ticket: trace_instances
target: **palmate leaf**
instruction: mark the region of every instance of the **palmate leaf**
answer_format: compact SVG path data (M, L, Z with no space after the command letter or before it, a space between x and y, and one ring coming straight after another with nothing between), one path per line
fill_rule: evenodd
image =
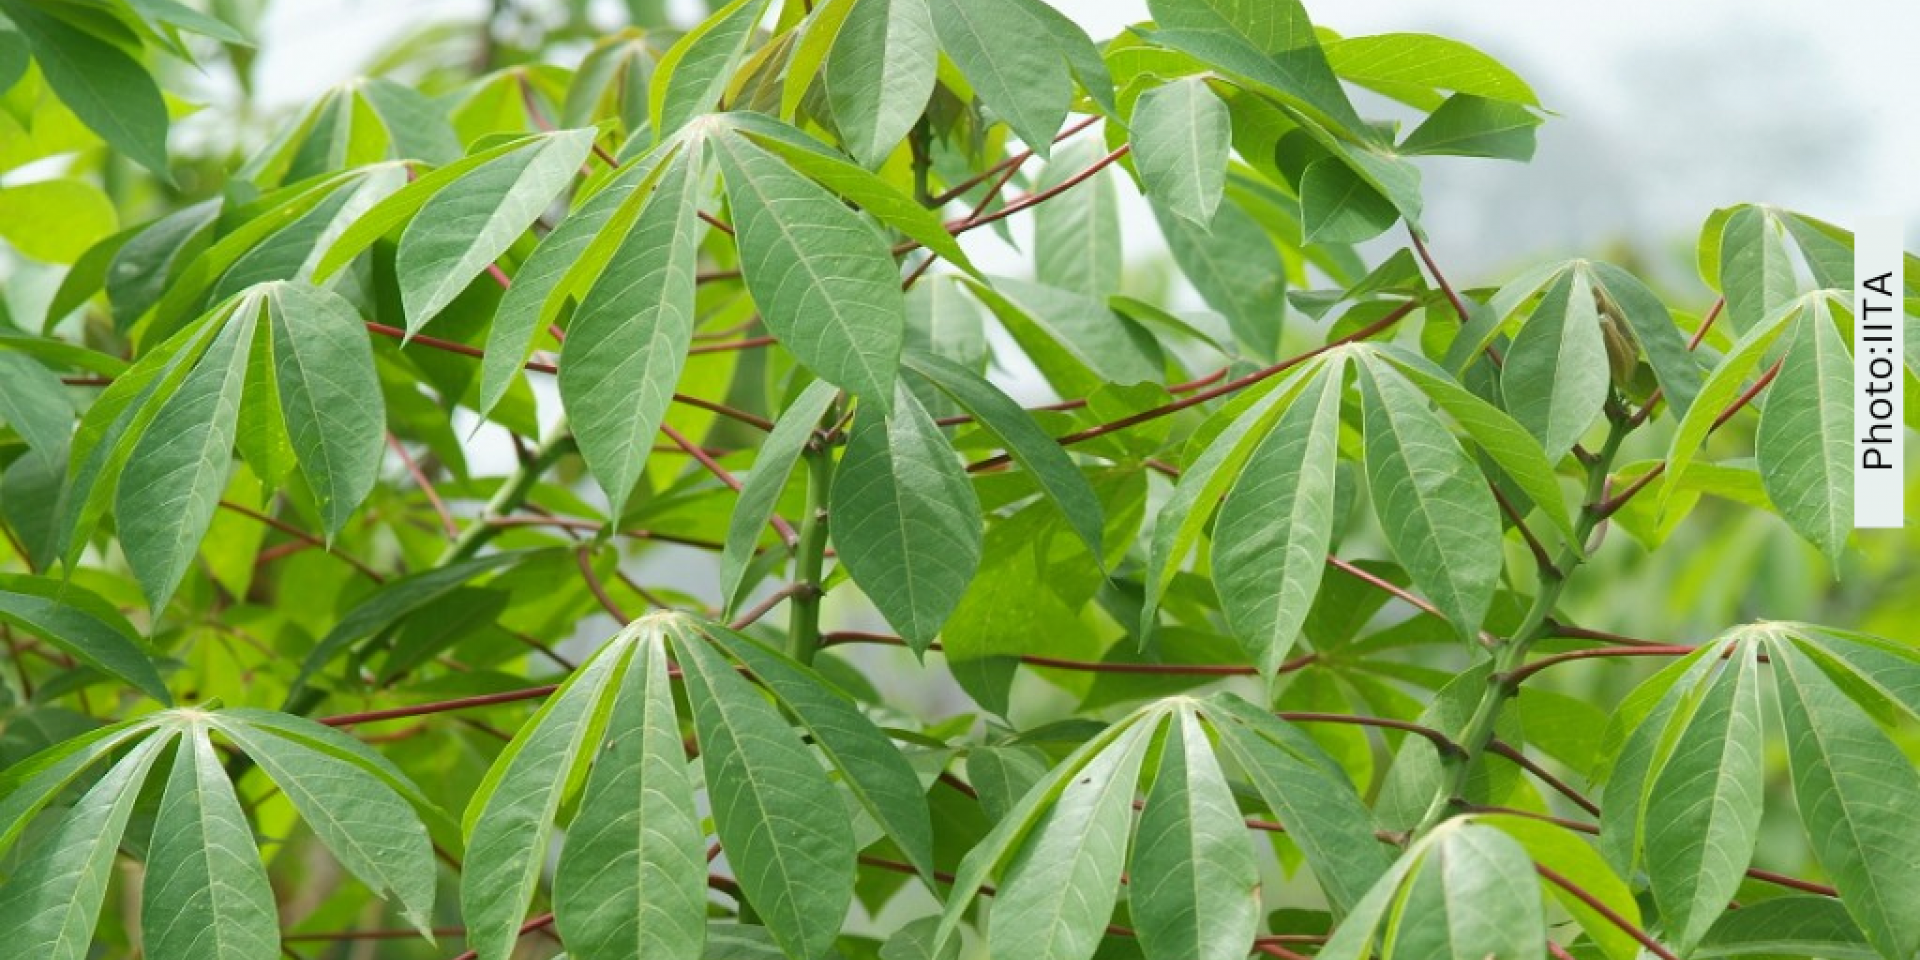
M417 331L450 303L486 266L504 253L575 176L592 146L593 129L557 131L467 172L427 199L401 236L395 258L409 334Z
M1507 411L1540 441L1550 461L1556 462L1566 455L1599 416L1609 392L1609 368L1600 319L1586 272L1577 268L1562 274L1549 288L1511 343L1501 374L1501 389Z
M0 888L0 921L17 947L45 960L84 960L88 956L93 933L106 893L118 845L148 774L172 735L162 735L145 739L88 790L55 829L29 850L18 868Z
M1170 718L1153 787L1146 798L1132 855L1130 906L1147 960L1239 960L1247 955L1260 921L1260 880L1250 841L1229 785L1195 711L1182 708Z
M932 880L934 839L923 789L912 767L881 731L861 713L852 701L835 690L822 676L751 639L721 628L708 628L707 635L760 682L796 718L860 802L925 878Z
M1056 47L1046 21L1020 0L928 0L941 51L953 60L980 100L1028 146L1043 158L1049 155L1051 142L1066 116L1073 91L1069 70Z
M568 302L585 294L604 269L638 217L669 160L677 157L683 145L672 141L618 168L547 235L519 268L500 301L489 329L481 371L479 414L486 415L504 398L532 352L537 334L558 320Z
M780 496L820 423L839 391L826 381L814 381L783 411L757 453L752 470L742 484L737 501L729 520L728 533L720 559L722 604L729 613L738 606L757 542L774 514Z
M578 815L571 825L554 880L554 908L559 929L574 953L582 958L627 957L636 960L696 960L703 954L705 897L703 833L680 740L679 725L669 682L665 643L657 637L641 641L624 678L611 718L612 742L595 760Z
M1477 468L1408 380L1382 362L1368 358L1359 367L1366 450L1366 468L1375 511L1393 553L1407 569L1416 586L1440 609L1462 638L1470 641L1478 634L1502 569L1500 521L1496 507Z
M1725 298L1727 314L1737 332L1745 334L1795 297L1797 285L1778 223L1771 211L1758 206L1743 206L1734 211L1726 221L1720 238L1718 275Z
M1126 858L1136 780L1155 724L1137 725L1080 769L1039 819L1026 842L1012 862L997 894L988 932L991 952L998 956L1029 956L1041 960L1089 960L1096 952L1115 903Z
M1777 633L1766 644L1785 730L1796 803L1816 857L1839 889L1841 901L1883 958L1910 957L1920 946L1920 920L1910 906L1920 900L1920 842L1911 826L1920 820L1920 776L1904 753L1842 691L1798 644Z
M1205 79L1189 76L1146 91L1137 101L1130 125L1134 159L1147 192L1157 198L1162 207L1203 227L1211 222L1224 190L1232 129L1228 111Z
M40 637L65 652L167 705L172 699L149 653L143 648L136 630L113 604L77 584L33 576L0 574L0 623Z
M958 363L929 353L908 353L903 361L909 370L930 382L1002 441L1014 461L1033 474L1038 487L1059 509L1096 559L1102 556L1103 519L1099 501L1091 485L1062 447L1035 422L1032 415L990 382Z
M1786 302L1744 333L1705 380L1695 400L1681 420L1670 443L1667 456L1668 472L1683 477L1712 430L1721 411L1728 408L1774 343L1821 294L1810 294ZM1663 506L1672 499L1678 485L1668 484L1662 494Z
M1791 324L1778 374L1770 387L1754 443L1760 477L1769 497L1789 526L1826 553L1838 577L1840 557L1853 524L1854 483L1852 390L1853 365L1824 299L1817 299Z
M745 896L788 956L821 957L828 951L852 899L855 846L848 809L800 735L726 657L735 653L816 740L862 802L912 847L926 848L910 821L919 804L918 783L883 735L811 672L764 648L676 612L644 616L621 631L563 684L496 760L467 810L468 855L461 888L470 941L486 960L508 956L543 865L553 819L584 779L585 793L562 854L556 904L563 930L596 947L574 946L579 955L700 956L698 927L704 915L701 838L663 657L668 643L686 677L685 686L715 830ZM603 734L615 738L611 751L597 752Z
M953 450L929 415L903 386L898 391L891 412L863 407L855 420L845 453L837 467L829 496L832 533L840 561L885 618L919 652L925 651L960 600L980 563L983 541L981 506Z
M1046 286L1068 291L1093 300L1103 300L1120 286L1123 258L1118 192L1110 169L1101 169L1033 210L1034 279ZM1069 142L1055 152L1033 185L1036 192L1062 188L1068 179L1081 174L1101 157L1102 144L1090 137Z
M329 535L337 533L373 489L382 457L385 414L367 334L357 311L338 295L301 283L275 282L262 290L270 329L275 383L288 437Z
M762 148L738 134L721 134L711 140L735 217L735 226L745 281L768 326L795 357L818 375L884 410L891 404L903 334L904 305L896 269L879 232L826 191Z
M128 560L153 610L163 608L186 573L215 511L229 474L247 358L261 310L258 300L246 297L172 395L160 400L156 415L134 443L116 491L117 529Z
M825 68L820 77L840 139L855 159L868 168L877 167L917 122L935 88L939 48L928 0L859 0L853 1L826 57Z
M1225 615L1256 665L1270 678L1292 648L1319 588L1333 531L1335 474L1345 363L1335 362L1322 371L1304 393L1284 411L1272 430L1254 449L1221 506L1212 545L1211 564Z
M694 325L695 267L700 225L696 213L704 189L698 144L683 152L664 170L644 210L576 311L561 353L559 389L583 458L609 500L609 516L620 517L628 495L641 474L684 367Z
M681 632L675 646L687 678L687 687L717 834L737 872L741 888L781 947L796 958L821 958L834 943L852 899L856 851L850 820L824 771L775 709L701 640Z
M21 0L3 0L0 8L29 43L33 56L49 86L78 118L116 149L153 173L162 182L171 183L166 144L169 123L166 105L152 76L121 48L49 12L45 6Z
M145 852L146 868L141 891L143 940L147 955L180 960L211 957L262 960L278 955L280 931L272 891L246 816L208 735L216 730L265 768L340 861L382 895L396 893L408 914L424 932L432 908L434 867L425 829L415 811L426 803L403 775L365 747L305 718L261 712L172 709L61 743L0 776L0 819L8 823L7 843L36 811L86 769L135 737L140 740L24 856L21 867L0 889L0 916L52 958L86 958L118 847L148 774L166 749L174 751Z
M1669 936L1683 949L1697 942L1727 905L1752 857L1762 804L1761 727L1758 666L1749 646L1736 646L1733 659L1710 683L1652 780L1646 804L1643 849L1651 888Z
M1144 597L1138 631L1142 644L1150 637L1157 622L1160 600L1200 535L1217 499L1231 487L1248 457L1287 408L1302 394L1327 364L1318 360L1304 364L1285 379L1274 383L1228 422L1194 461L1186 465L1171 496L1155 517L1149 548ZM1331 376L1342 377L1337 368Z

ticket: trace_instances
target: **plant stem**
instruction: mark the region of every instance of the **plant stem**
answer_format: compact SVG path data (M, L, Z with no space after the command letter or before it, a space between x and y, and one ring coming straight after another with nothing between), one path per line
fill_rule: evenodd
M503 529L496 521L509 515L522 505L539 479L570 447L572 440L566 421L556 423L550 434L534 451L531 457L514 472L436 562L436 566L443 566L470 558Z
M799 532L789 634L789 651L792 658L803 664L810 664L821 645L820 614L824 592L821 581L827 543L828 525L827 491L832 478L832 466L828 450L824 446L810 449L805 454L808 470L807 505Z
M1598 509L1605 496L1608 473L1624 439L1633 427L1622 418L1610 418L1609 431L1602 447L1589 466L1583 506L1573 538L1552 562L1539 565L1540 586L1518 629L1496 647L1487 684L1462 734L1456 739L1464 752L1441 758L1446 770L1442 785L1413 834L1420 837L1442 821L1458 798L1462 797L1473 768L1493 740L1500 711L1507 699L1515 694L1528 651L1534 642L1549 634L1550 615L1570 576L1581 560L1581 549L1605 515Z

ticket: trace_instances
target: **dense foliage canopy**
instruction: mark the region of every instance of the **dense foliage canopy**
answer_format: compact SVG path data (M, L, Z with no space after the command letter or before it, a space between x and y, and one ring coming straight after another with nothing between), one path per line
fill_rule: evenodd
M7 957L205 960L335 957L621 960L779 957L1231 960L1235 958L1914 957L1920 950L1920 635L1900 620L1898 540L1852 544L1852 237L1844 227L1768 205L1713 211L1697 244L1702 303L1649 286L1645 264L1542 260L1488 290L1450 285L1421 228L1423 164L1530 159L1546 110L1524 79L1465 42L1421 34L1339 37L1290 0L1147 0L1152 19L1100 44L1041 0L734 0L678 31L655 2L628 0L631 27L596 26L585 3L496 7L487 25L435 25L288 117L189 103L186 64L250 81L250 5L226 0L0 0L0 236L13 287L0 320L0 724L0 929ZM1149 202L1170 262L1123 263L1121 191ZM1017 277L981 269L993 233L1027 251Z

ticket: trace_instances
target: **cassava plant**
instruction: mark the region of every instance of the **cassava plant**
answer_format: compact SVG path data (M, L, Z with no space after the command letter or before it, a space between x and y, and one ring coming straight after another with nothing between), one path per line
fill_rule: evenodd
M480 30L428 31L289 117L210 106L169 154L169 118L191 115L181 63L248 78L247 4L131 0L0 0L0 167L0 223L15 286L0 324L0 634L6 653L0 780L0 954L33 960L351 958L1091 960L1915 957L1920 951L1920 651L1870 595L1832 606L1847 628L1787 620L1776 572L1735 585L1744 601L1676 611L1675 556L1774 553L1802 583L1848 571L1896 591L1897 539L1852 544L1852 234L1809 215L1755 204L1712 212L1697 247L1705 294L1671 291L1597 258L1530 264L1497 289L1450 284L1423 231L1420 168L1436 156L1527 161L1547 112L1522 78L1467 43L1421 34L1339 37L1290 0L1148 0L1145 21L1102 44L1040 0L733 0L684 32L639 0L625 29L596 28L586 4L502 5ZM1170 258L1122 265L1120 192L1145 196ZM1006 240L1029 253L1012 277L980 268Z

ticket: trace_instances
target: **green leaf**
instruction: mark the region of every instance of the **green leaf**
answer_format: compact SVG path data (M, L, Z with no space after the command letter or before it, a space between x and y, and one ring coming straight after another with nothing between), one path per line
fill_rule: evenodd
M1548 865L1621 918L1638 927L1642 925L1640 908L1625 880L1621 879L1591 845L1573 831L1553 823L1514 814L1486 814L1474 816L1475 823L1496 827L1521 844L1533 862ZM1609 960L1637 960L1641 947L1632 936L1585 901L1555 884L1546 887Z
M378 476L384 449L385 413L367 334L356 308L334 293L297 282L275 282L264 291L271 333L276 388L291 444L320 511L327 535L336 534L370 493Z
M938 212L922 206L883 177L847 161L838 152L801 131L760 114L743 111L724 115L729 123L755 143L777 155L796 170L864 210L882 224L896 230L962 269L979 274L954 235L948 231Z
M838 558L883 616L921 654L926 650L960 600L979 565L983 543L980 505L969 481L937 425L906 389L900 388L891 412L862 408L830 489L829 510Z
M1739 957L1821 957L1830 960L1879 960L1883 956L1870 947L1841 902L1825 896L1785 896L1742 905L1741 909L1724 914L1702 940L1691 956L1700 960Z
M1056 505L1096 559L1102 556L1103 515L1094 489L1062 447L1036 423L1031 414L986 379L949 359L926 353L908 353L904 365L942 391L1004 444L1013 460L1033 474L1039 489Z
M1295 0L1268 2L1261 0L1149 0L1147 6L1158 25L1164 28L1219 32L1240 38L1262 53L1278 53L1316 42L1313 37L1313 29L1303 5Z
M1354 109L1317 42L1298 2L1284 0L1271 6L1290 11L1282 16L1295 22L1279 27L1285 36L1277 40L1285 49L1263 50L1239 33L1216 29L1193 29L1155 14L1164 29L1148 34L1154 44L1193 56L1295 113L1308 124L1339 132L1339 140L1329 134L1326 145L1339 154L1338 141L1367 144L1377 137ZM1150 9L1199 5L1193 0L1163 0L1149 4Z
M398 622L403 617L452 592L487 571L521 562L528 555L523 551L492 554L428 569L387 582L339 619L331 630L318 641L304 659L288 695L288 706L296 704L313 676L350 648Z
M827 56L821 79L838 133L848 152L866 168L878 167L917 122L934 90L939 49L927 0L858 0L852 4Z
M1276 357L1286 313L1287 270L1272 240L1258 222L1231 199L1218 208L1207 230L1159 203L1153 205L1154 214L1175 263L1207 303L1226 317L1236 340L1258 358Z
M928 0L940 49L953 61L981 101L1040 157L1048 157L1052 140L1067 115L1073 92L1070 75L1047 22L1017 0Z
M150 715L101 727L56 743L26 759L0 770L0 854L9 851L38 813L61 794L85 771L131 739L154 727L154 717Z
M1707 377L1693 403L1676 428L1667 453L1668 471L1675 476L1684 476L1720 416L1745 386L1748 374L1754 370L1778 337L1805 309L1808 298L1803 297L1784 304L1742 336ZM1671 500L1677 485L1668 485L1662 495L1663 505Z
M1440 960L1518 960L1540 956L1546 935L1542 899L1532 860L1518 842L1495 828L1469 822L1439 834L1404 884L1387 929L1388 956L1395 958L1436 958Z
M0 423L10 426L49 467L64 464L74 423L74 411L60 378L24 354L0 350L0 382L7 384L7 389L0 392Z
M1448 90L1526 106L1539 107L1535 94L1521 77L1480 50L1458 40L1424 34L1392 33L1334 40L1325 44L1326 55L1338 75L1359 85L1425 109L1433 109L1442 102L1435 90Z
M53 179L0 187L0 237L24 256L50 263L71 264L97 242L115 233L118 219L112 201L96 187L79 180Z
M1817 299L1802 313L1788 334L1779 373L1767 390L1766 401L1755 438L1755 450L1760 476L1769 498L1792 529L1827 554L1837 578L1840 560L1853 524L1854 495L1852 357L1836 329L1824 299Z
M166 106L153 77L133 58L113 44L81 30L47 11L44 6L19 0L3 0L0 8L27 39L46 83L75 116L117 150L156 175L161 181L171 184L166 145L169 121Z
M611 704L607 692L617 686L632 647L616 638L579 669L537 711L495 761L470 802L463 825L468 851L461 877L461 912L467 923L467 942L481 960L505 960L512 955L524 914L545 865L550 826L563 800L565 790L600 739Z
M171 704L171 697L149 653L143 648L136 630L112 603L74 583L24 575L0 574L0 621L41 638L83 662L125 682L163 704Z
M150 350L102 391L82 417L71 444L66 483L61 492L57 547L69 568L77 565L102 514L107 510L134 443L143 436L163 404L158 401L174 394L233 309L231 303L218 307L199 322Z
M1140 95L1131 118L1130 133L1134 160L1146 190L1164 208L1203 227L1211 223L1224 189L1232 130L1229 112L1203 77L1185 77L1153 88Z
M1650 886L1669 938L1684 952L1700 939L1732 898L1751 859L1759 825L1763 792L1761 706L1756 658L1750 645L1738 644L1718 676L1713 679L1653 779L1646 801L1642 845Z
M1794 297L1798 291L1791 264L1776 220L1771 212L1762 207L1746 206L1738 209L1726 220L1720 240L1719 259L1719 277L1725 297L1727 314L1737 332L1744 334Z
M279 925L273 892L249 823L209 739L203 714L184 722L172 769L156 816L142 888L141 909L144 955L155 960L269 960L279 954Z
M1478 633L1497 586L1502 565L1502 532L1498 512L1480 472L1420 395L1400 374L1370 359L1360 365L1367 473L1374 508L1393 554L1407 570L1416 588L1439 608L1463 639L1471 643Z
M673 157L679 154L679 144L661 147L620 168L549 233L521 265L495 311L481 364L480 415L490 413L517 379L533 348L538 332L558 320L568 300L583 295L607 264L642 210L644 202Z
M1697 358L1687 347L1687 338L1682 335L1666 306L1646 285L1625 270L1604 262L1589 262L1584 265L1593 284L1618 306L1653 370L1666 404L1677 414L1684 415L1701 389L1703 378Z
M1398 151L1404 155L1448 155L1524 161L1532 159L1536 143L1534 129L1542 122L1540 117L1523 106L1468 94L1455 94L1449 98L1402 141Z
M1920 919L1911 907L1920 900L1920 842L1911 825L1920 821L1920 776L1904 753L1797 647L1781 639L1767 645L1787 740L1796 804L1818 861L1840 892L1840 900L1884 958L1912 956L1920 946Z
M932 949L936 954L944 950L966 912L994 872L1025 841L1043 815L1094 756L1123 741L1131 743L1151 732L1151 726L1140 721L1158 715L1149 708L1111 725L1087 740L1031 787L983 839L970 850L961 863L945 901Z
M111 876L120 841L146 778L170 735L159 735L144 740L85 793L58 825L25 854L0 891L0 927L7 930L13 946L40 960L86 960Z
M797 359L820 376L884 410L892 398L903 334L904 305L897 272L882 236L836 198L757 145L736 134L712 139L736 221L735 226L745 281L768 326Z
M570 826L554 880L554 908L560 932L574 953L587 957L628 957L637 960L699 960L705 938L704 836L685 759L670 683L665 645L657 635L640 641L612 712L610 748L600 754L588 779L580 811Z
M737 660L793 714L839 773L851 791L927 881L933 879L934 837L922 785L900 750L847 697L831 687L820 674L751 639L719 627L711 627L708 636Z
M1488 455L1543 512L1576 550L1584 550L1584 544L1575 542L1575 530L1561 485L1541 445L1509 415L1472 393L1417 353L1390 344L1369 348L1388 361L1462 428L1480 449Z
M1102 298L1089 297L1042 284L996 277L991 287L966 280L1060 394L1070 396L1085 396L1109 384L1127 385L1159 382L1163 365L1157 345L1144 329L1115 313Z
M756 453L753 467L743 482L729 520L728 533L720 560L722 604L729 613L738 607L759 537L773 516L782 492L826 411L831 406L839 391L826 381L812 381L782 414Z
M1089 299L1104 300L1120 287L1123 263L1118 195L1110 168L1100 170L1037 207L1033 213L1035 280L1050 287L1067 290ZM1069 179L1079 175L1101 158L1103 143L1090 137L1073 140L1054 153L1033 187L1038 193L1061 188Z
M429 935L436 889L434 856L425 826L409 804L382 779L352 763L272 731L257 731L240 718L228 723L225 714L214 714L209 722L257 762L341 864L384 899L395 899L406 917L425 936Z
M1393 203L1342 158L1330 156L1313 162L1302 172L1299 185L1301 222L1304 243L1357 243L1371 239L1393 226L1400 215Z
M450 303L484 269L507 251L575 176L589 152L596 132L589 128L545 134L535 142L470 170L427 199L401 236L395 256L408 333L415 333Z
M700 115L714 109L743 57L758 23L763 19L769 0L733 0L679 40L658 62L649 90L649 114L655 143L661 142Z
M1238 698L1222 694L1209 701L1207 715L1224 746L1301 851L1326 897L1337 912L1352 912L1394 859L1375 837L1373 817L1344 776L1324 754L1304 756L1277 743L1266 728L1275 727L1288 734L1295 731ZM1294 737L1318 753L1304 735Z
M1013 861L996 896L988 932L991 953L996 956L1020 956L1043 960L1090 960L1102 940L1116 900L1126 858L1135 786L1153 726L1142 724L1082 766L1044 814Z
M1560 461L1599 417L1609 393L1610 375L1605 343L1591 285L1583 270L1573 270L1562 275L1548 290L1511 343L1501 374L1501 390L1507 411L1539 440L1551 462Z
M150 605L156 612L164 606L186 574L227 483L248 354L261 310L258 299L245 298L171 397L164 398L150 424L135 439L116 491L115 510L121 545Z
M792 957L815 960L831 949L852 900L856 847L848 813L824 770L773 707L699 638L683 631L675 636L675 648L684 674L717 834L745 895L782 948Z
M1318 375L1313 386L1283 412L1273 429L1248 456L1246 466L1221 505L1212 545L1211 566L1226 618L1254 662L1269 679L1294 646L1320 584L1333 531L1335 476L1345 364L1336 364Z
M1186 464L1172 494L1156 514L1150 541L1138 633L1143 644L1153 632L1161 599L1201 533L1217 499L1227 491L1256 446L1287 407L1302 394L1324 364L1316 360L1303 365L1285 379L1266 389L1221 430L1197 458ZM1345 375L1335 371L1334 380Z
M439 193L477 169L525 150L537 150L543 142L542 136L531 136L507 141L466 156L419 176L404 187L377 203L335 239L314 267L312 278L315 283L323 283L394 229L409 220Z
M699 163L685 153L665 171L641 215L575 313L560 357L559 389L584 460L610 502L609 516L620 517L628 496L641 474L684 367L693 332L698 230L697 210L702 186Z
M1147 960L1241 960L1248 955L1261 919L1260 879L1249 838L1237 804L1196 714L1188 708L1175 713L1169 724L1153 786L1143 808L1131 864L1130 907Z

